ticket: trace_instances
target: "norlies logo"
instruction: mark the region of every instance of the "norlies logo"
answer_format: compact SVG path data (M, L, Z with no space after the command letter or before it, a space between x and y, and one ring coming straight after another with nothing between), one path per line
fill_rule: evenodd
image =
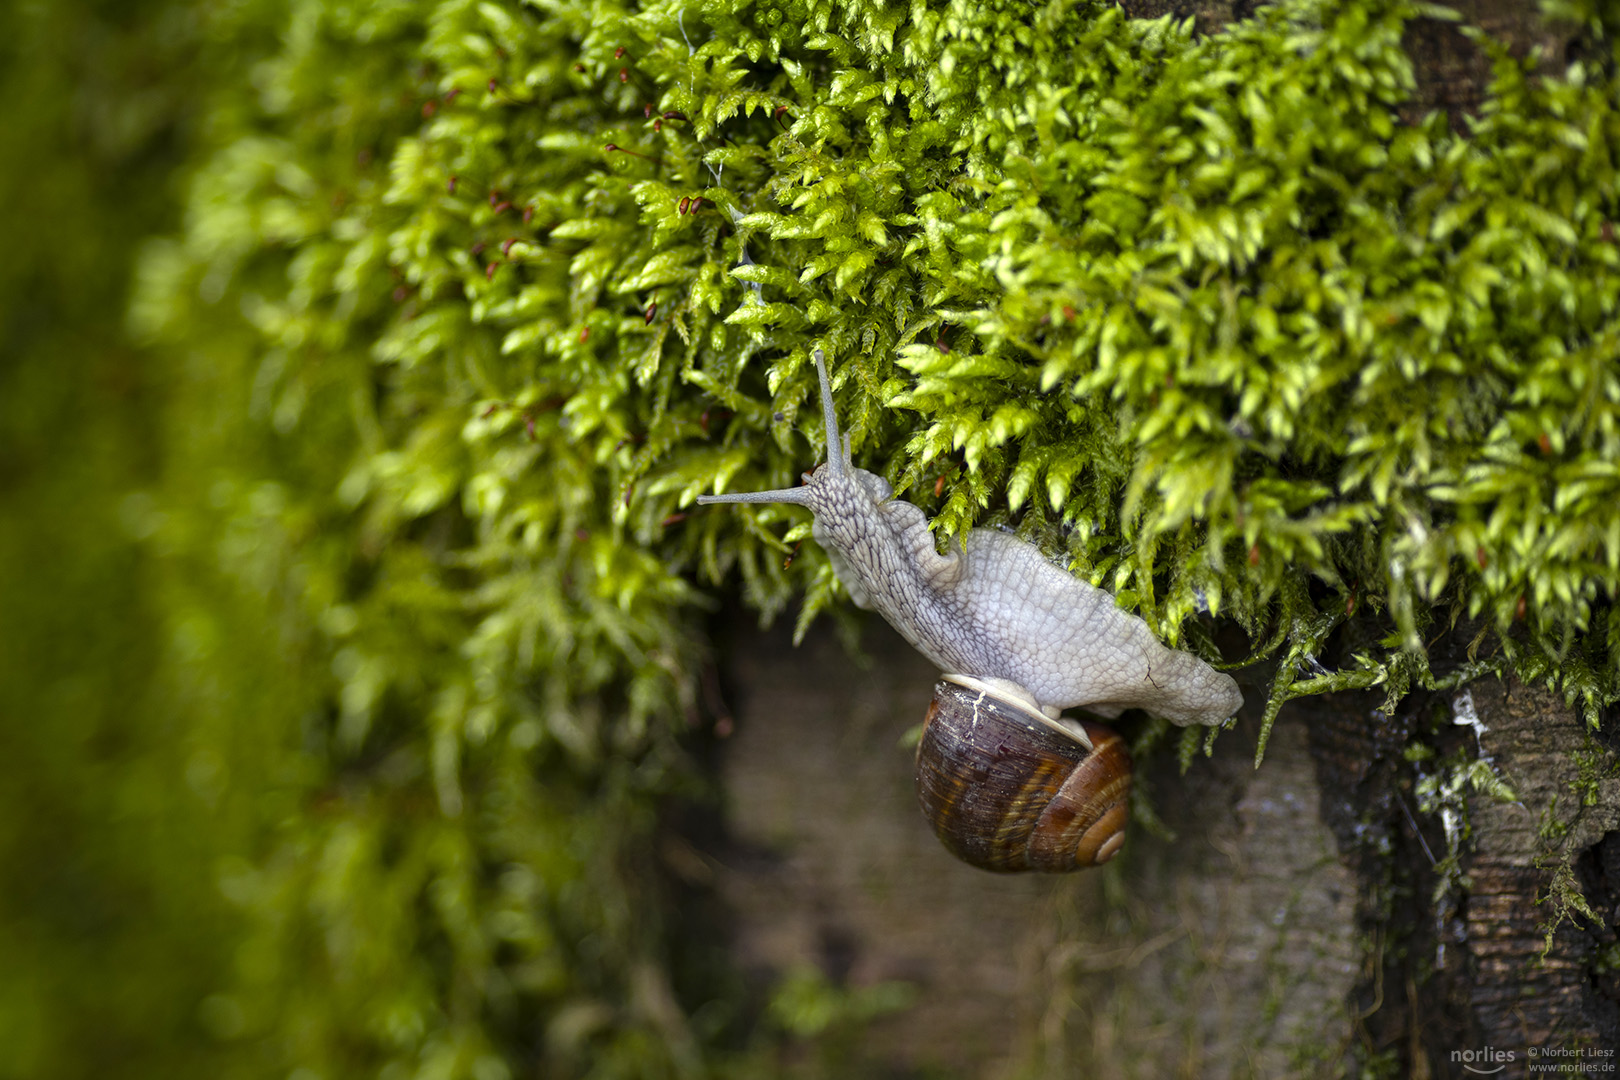
M1489 1075L1499 1073L1510 1063L1516 1059L1516 1051L1503 1051L1488 1046L1482 1049L1452 1050L1450 1057L1453 1062L1462 1064L1463 1068L1476 1074Z

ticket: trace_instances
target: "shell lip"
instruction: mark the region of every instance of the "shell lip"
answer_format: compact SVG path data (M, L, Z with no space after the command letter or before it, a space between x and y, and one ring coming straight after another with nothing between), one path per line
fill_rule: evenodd
M1020 709L1031 719L1079 744L1088 752L1095 748L1090 739L1077 722L1072 727L1061 719L1048 716L1026 689L1011 680L992 677L988 678L957 673L943 673L940 678L946 681L980 693L1003 704Z

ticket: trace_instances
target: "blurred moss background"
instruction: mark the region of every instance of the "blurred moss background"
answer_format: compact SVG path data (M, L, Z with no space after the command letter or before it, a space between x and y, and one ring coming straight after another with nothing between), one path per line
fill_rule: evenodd
M282 52L305 77L327 62L348 73L342 92L397 113L394 34L424 32L409 12L321 10L322 4L73 1L9 6L0 15L3 85L17 115L0 128L6 257L0 301L0 860L0 1077L371 1075L392 1060L395 1074L504 1076L506 1059L553 1058L562 1070L636 1076L696 1064L696 1048L665 982L655 891L642 849L620 859L619 844L645 843L659 777L636 779L641 754L604 769L591 732L580 731L575 763L551 761L543 789L519 762L461 762L453 735L425 749L409 701L380 700L393 680L445 689L428 670L377 672L378 655L333 650L358 619L338 601L354 591L405 602L398 624L379 623L412 658L454 655L465 627L457 609L412 548L391 564L387 523L363 522L357 538L325 521L356 437L346 396L308 411L291 443L286 411L266 416L263 354L237 300L213 311L224 282L201 283L197 310L172 315L167 340L130 329L137 267L161 280L169 248L151 242L197 224L189 170L210 149L231 145L243 169L275 168L273 142L254 133L290 106L267 61ZM261 245L276 249L287 206L236 207L208 238L223 259L251 260ZM312 141L334 134L344 161L365 172L366 115L312 118ZM460 815L460 765L488 780L478 814ZM423 526L441 551L454 510ZM555 1021L550 1042L532 1036L534 1012ZM531 726L512 741L525 751L539 741ZM274 179L297 185L297 167L285 163ZM572 818L580 801L601 812Z
M1271 701L1354 686L1434 686L1419 632L1466 615L1498 633L1457 681L1518 666L1594 711L1616 698L1620 394L1612 53L1560 84L1501 54L1497 94L1470 135L1402 115L1414 80L1399 43L1411 3L1290 4L1204 41L1169 21L1134 23L1107 4L777 5L253 0L59 0L0 13L5 260L0 283L0 1076L399 1077L754 1075L781 1034L838 1034L901 1001L794 975L767 1006L747 1002L723 962L667 927L673 884L656 857L670 807L709 797L691 751L703 722L703 584L739 577L755 608L816 615L839 596L828 565L793 512L690 513L700 489L781 486L815 454L808 348L827 344L857 452L953 530L1016 518L1173 640L1213 655L1204 615L1229 615L1279 664ZM1353 668L1326 673L1315 655L1352 612L1375 621ZM1565 5L1612 46L1613 5Z
M196 741L197 703L178 699L162 673L176 643L168 631L177 587L130 539L143 514L139 492L166 474L162 431L172 379L125 334L129 285L142 239L179 226L181 189L175 177L193 137L206 71L197 6L167 2L70 2L6 5L0 19L0 86L15 110L0 130L0 220L6 255L0 270L0 878L0 1073L7 1076L220 1075L222 1063L199 1006L228 981L232 955L223 946L238 923L214 882L217 858L245 843L240 814L212 814L198 791L219 790L220 777Z

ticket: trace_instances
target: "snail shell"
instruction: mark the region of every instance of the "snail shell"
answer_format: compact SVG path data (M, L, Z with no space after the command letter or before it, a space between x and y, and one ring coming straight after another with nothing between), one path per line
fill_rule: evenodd
M1014 683L947 674L936 686L917 753L916 791L922 808L940 840L953 854L975 867L998 872L1075 870L1107 862L1123 847L1132 763L1120 734L1100 722L1052 720Z

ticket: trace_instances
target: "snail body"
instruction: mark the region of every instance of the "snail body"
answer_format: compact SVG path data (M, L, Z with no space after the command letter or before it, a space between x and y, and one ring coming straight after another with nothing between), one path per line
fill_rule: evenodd
M1050 563L1036 547L1001 531L974 528L944 556L938 552L921 508L892 496L892 487L879 476L851 465L847 439L840 439L824 357L816 351L829 457L798 488L699 497L699 503L790 503L808 507L814 515L813 536L828 552L835 572L858 606L877 611L940 670L1004 679L1023 686L1049 716L1076 706L1109 718L1135 706L1179 724L1219 724L1234 713L1243 700L1234 680L1190 654L1163 647L1143 620L1116 607L1112 596Z
M950 675L940 687L961 687L963 678L993 693L995 708L979 703L972 715L1006 718L1017 708L1050 723L1066 708L1082 707L1107 718L1135 706L1179 724L1220 724L1243 703L1236 681L1190 654L1164 647L1143 620L1117 607L1112 596L1048 561L1036 547L1008 534L979 527L939 554L922 509L893 497L892 487L878 475L852 466L848 436L840 437L824 355L815 351L828 456L797 488L699 497L698 503L788 503L807 507L814 515L812 534L828 553L834 572L858 606L879 612L918 651ZM1045 855L1016 866L985 855L976 834L993 830L979 808L981 795L961 778L997 772L971 760L925 766L919 749L919 798L940 831L933 800L949 796L962 803L962 838L945 844L970 862L991 869L1066 869L1074 866L1047 865ZM1117 735L1102 729L1111 764L1106 792L1122 829L1130 766ZM1021 812L1036 790L998 782L1001 797L1018 801L1003 810ZM936 692L936 709L962 707L954 691ZM930 741L925 732L924 745L932 756L948 752L947 739ZM1010 739L1035 730L1027 724L1013 723ZM1091 753L1084 726L1072 741ZM964 760L985 755L964 744ZM1099 840L1091 854L1112 855ZM1126 777L1122 788L1112 776L1121 769ZM940 724L940 732L958 730L953 724ZM1056 753L1044 743L1038 753Z

